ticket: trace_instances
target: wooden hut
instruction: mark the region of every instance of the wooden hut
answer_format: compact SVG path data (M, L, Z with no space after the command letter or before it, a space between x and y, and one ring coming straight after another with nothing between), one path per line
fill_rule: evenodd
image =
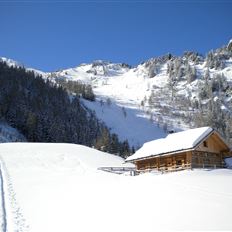
M155 169L163 171L172 171L184 169L189 168L220 168L224 167L224 158L231 156L231 151L229 146L220 135L217 131L209 127L204 127L200 128L192 129L176 133L170 134L165 138L156 140L146 143L134 154L126 159L127 162L131 162L135 164L138 171L142 171Z

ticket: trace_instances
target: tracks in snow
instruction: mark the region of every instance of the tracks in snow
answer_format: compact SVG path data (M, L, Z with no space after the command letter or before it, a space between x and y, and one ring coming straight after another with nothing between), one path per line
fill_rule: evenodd
M5 197L4 184L4 180L2 172L2 165L0 161L0 224L1 232L6 232L7 230L7 219L6 212Z
M4 161L0 155L0 232L9 232L13 231L18 232L27 232L29 229L28 225L26 225L26 222L21 211L21 209L18 204L16 199L16 195L14 191L10 175L9 174Z

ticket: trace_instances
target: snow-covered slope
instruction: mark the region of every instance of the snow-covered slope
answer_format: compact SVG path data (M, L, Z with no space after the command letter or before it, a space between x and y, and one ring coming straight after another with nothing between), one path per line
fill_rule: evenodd
M11 142L25 142L26 140L26 138L14 128L13 128L6 123L4 122L0 122L0 143Z
M122 158L95 150L81 145L63 144L21 143L9 143L5 144L0 144L0 167L3 174L4 194L4 199L7 222L7 231L19 231L23 232L28 231L78 231L82 227L78 227L80 219L86 217L80 214L89 207L87 202L88 196L94 198L97 190L97 184L101 185L101 181L94 182L99 174L98 167L102 167L114 166L121 167L125 166L124 161ZM92 183L95 187L91 188ZM0 215L3 214L0 209ZM133 163L129 166L133 167ZM90 178L93 181L89 182Z
M54 231L58 232L95 231L132 231L191 230L232 230L231 214L232 210L232 170L216 170L210 171L202 170L186 171L161 175L151 173L133 177L108 173L96 170L100 166L121 166L123 161L121 158L97 151L83 146L63 144L13 144L0 144L1 167L4 185L4 201L6 206L7 224L7 231L49 232ZM0 217L2 212L0 207Z
M118 64L102 61L96 61L91 64L82 64L77 67L56 72L49 74L53 80L59 79L77 81L91 85L98 101L94 103L89 103L85 102L88 107L96 111L97 116L105 122L114 132L118 133L119 138L123 139L127 138L132 146L140 146L145 142L155 139L164 137L168 130L173 130L178 131L204 125L204 122L197 122L196 116L201 109L208 111L212 98L215 104L220 104L220 109L231 118L232 106L231 90L232 88L232 54L228 47L223 47L210 52L205 57L193 52L185 52L181 57L176 57L169 54L161 57L153 58L135 67L130 67L129 65L117 63ZM126 120L126 117L122 117L122 108L134 118L134 122ZM102 103L106 103L109 98L114 105L111 109L107 109ZM131 137L128 133L133 128L135 134ZM143 131L141 135L137 132ZM101 102L101 107L99 107L99 102Z
M48 170L53 166L54 168L62 166L63 169L67 168L68 169L88 171L89 170L95 170L99 167L122 166L129 166L124 163L124 159L118 156L108 154L85 146L73 144L64 144L56 143L58 144L48 143L11 143L7 144L0 144L1 154L9 154L3 159L8 160L13 166L17 166L19 168L30 168L32 169L39 166L45 167L48 165Z
M140 65L135 68L131 68L122 64L115 64L102 61L97 63L93 62L92 64L83 64L75 68L65 70L57 72L51 74L52 77L75 81L81 81L87 84L91 84L93 86L95 94L100 97L108 97L116 101L129 106L139 106L147 92L151 92L152 85L156 84L160 87L165 86L167 81L166 70L166 64L161 68L162 72L154 79L148 79L148 73L147 69L144 65Z
M178 131L191 128L209 125L213 127L218 126L217 130L229 139L229 136L232 132L231 122L232 120L232 59L231 40L228 45L210 52L204 57L195 52L186 52L181 56L177 57L170 54L148 60L134 67L128 65L123 63L113 63L99 60L89 64L82 64L76 67L49 73L44 73L37 70L33 70L45 78L50 78L54 83L57 79L76 81L91 85L96 96L96 102L91 102L83 101L86 106L91 109L96 111L98 118L105 122L112 132L117 133L121 140L128 139L131 146L140 147L144 143L155 139L165 137L168 131ZM220 122L219 116L225 118L224 125ZM214 112L210 115L212 108L214 108ZM212 122L215 118L216 122ZM228 128L226 132L224 128Z
M146 80L144 83L144 78L141 79L137 74L132 71L129 65L123 64L116 64L98 60L100 61L95 61L91 64L82 64L78 67L52 73L45 73L41 71L29 68L26 69L29 71L33 71L37 74L45 78L49 77L54 83L57 78L75 81L80 81L86 84L91 84L97 97L95 102L82 101L86 106L96 112L98 118L104 122L110 128L112 132L118 134L120 140L128 140L131 146L137 148L141 146L144 142L166 136L166 133L160 128L156 124L152 123L153 119L149 120L150 118L143 110L138 107L138 104L143 95L143 91L147 88ZM135 80L136 82L130 89L132 90L128 94L127 83L130 84ZM107 99L111 99L111 105L107 104ZM140 92L140 98L136 97L136 93Z
M46 78L51 74L38 70L33 68L25 67L24 64L19 62L12 59L7 58L3 57L0 57L0 62L5 62L8 66L13 67L21 67L26 68L27 71L31 71L38 75L43 76L45 78Z
M146 95L148 97L151 91L150 87L156 83L161 87L165 85L167 78L163 73L156 77L156 79L148 79L147 76L146 69L141 65L136 68L131 68L127 65L123 64L116 64L100 61L90 64L83 64L75 68L65 70L51 74L52 78L64 79L68 80L77 81L92 85L97 101L95 102L90 102L84 101L84 104L89 108L95 111L98 118L105 122L106 124L113 132L118 134L121 140L128 139L128 140L132 146L139 147L145 142L166 136L166 132L154 122L157 118L147 114L146 110L139 105ZM106 103L110 98L110 104ZM165 67L163 67L163 72L165 72Z
M106 104L107 100L103 97L102 97L97 99L97 100L93 102L85 100L82 101L88 108L96 112L96 116L104 122L112 131L118 135L121 140L128 140L129 144L137 149L144 143L152 139L157 139L163 137L167 134L160 128L155 124L150 121L143 112L135 107L126 107L126 105L116 102L112 99L110 104Z
M24 66L20 63L14 60L4 57L0 57L0 62L4 62L7 63L8 66L17 67L22 67Z

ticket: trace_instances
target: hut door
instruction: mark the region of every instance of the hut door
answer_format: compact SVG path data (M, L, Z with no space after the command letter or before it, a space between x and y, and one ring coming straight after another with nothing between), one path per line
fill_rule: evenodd
M166 163L167 161L166 165L167 163L167 167L171 167L172 165L172 158L167 158Z
M181 159L177 159L176 163L178 167L179 166L182 166L182 160Z

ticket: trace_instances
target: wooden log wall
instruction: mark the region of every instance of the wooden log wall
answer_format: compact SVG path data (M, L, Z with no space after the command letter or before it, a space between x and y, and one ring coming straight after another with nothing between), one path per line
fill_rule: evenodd
M198 151L193 151L192 160L192 167L201 168L220 168L224 167L224 163L223 154L219 153L206 152Z
M187 164L190 165L191 163L191 152L183 152L185 153L181 153L174 155L164 156L154 157L156 158L147 159L135 162L136 165L138 170L158 169L173 169L177 167L184 166Z

